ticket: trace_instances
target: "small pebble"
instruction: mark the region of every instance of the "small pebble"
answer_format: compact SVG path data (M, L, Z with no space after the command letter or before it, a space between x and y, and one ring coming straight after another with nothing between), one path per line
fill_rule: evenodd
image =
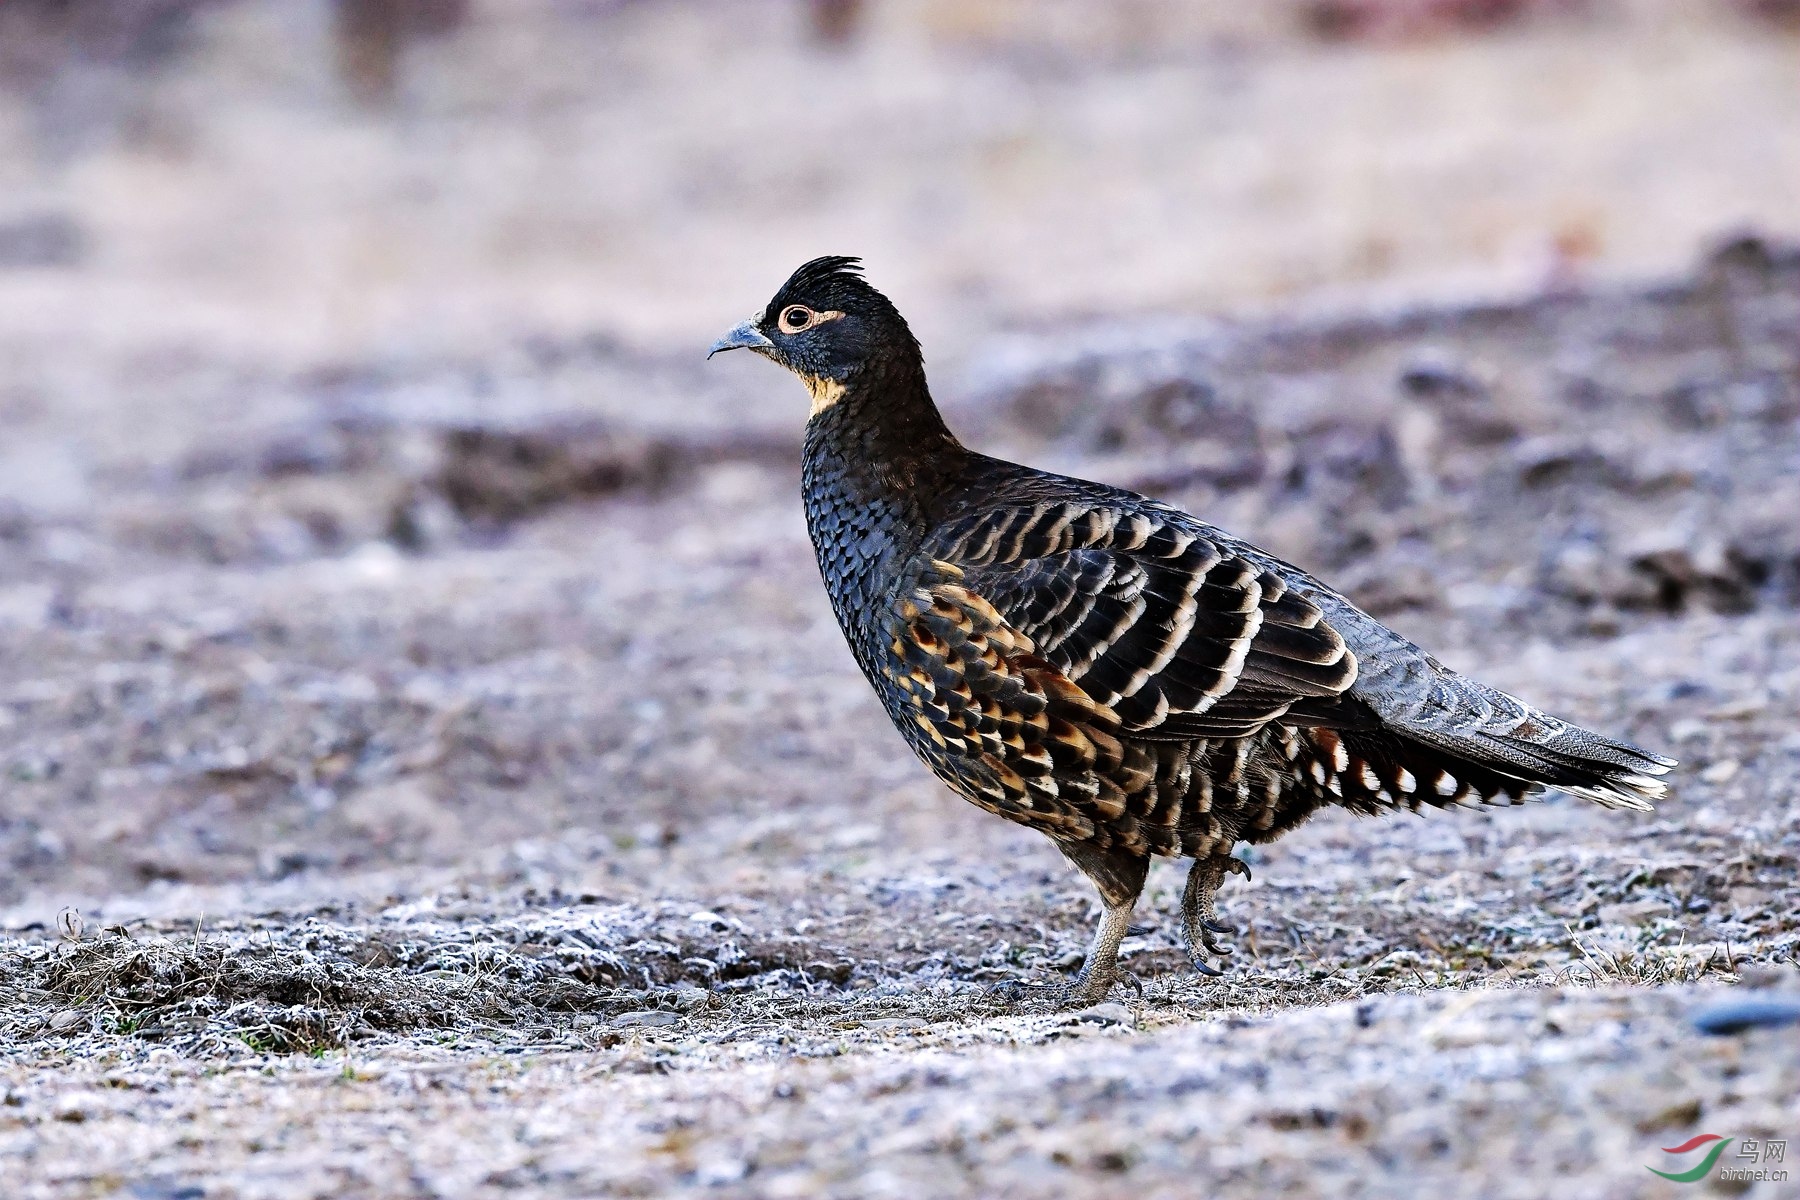
M682 1018L679 1013L660 1011L636 1011L620 1014L612 1019L611 1024L616 1027L664 1027L678 1023Z
M1754 697L1746 697L1725 704L1713 710L1709 715L1714 720L1736 720L1760 715L1768 706L1764 700Z
M1073 1013L1069 1018L1069 1022L1135 1028L1136 1019L1127 1007L1117 1002L1107 1002Z
M1711 785L1720 785L1728 782L1737 775L1740 769L1740 763L1734 759L1726 759L1712 764L1699 773L1701 780Z
M87 1014L79 1010L71 1009L64 1009L51 1016L47 1022L49 1029L55 1032L65 1032L73 1029L87 1022Z
M1722 1001L1707 1006L1692 1014L1691 1021L1698 1030L1709 1035L1729 1035L1757 1028L1784 1026L1800 1022L1800 995L1775 995Z
M131 1184L125 1195L130 1200L205 1200L205 1187L195 1184L180 1184L151 1180L140 1180Z
M703 1162L696 1167L694 1174L696 1182L704 1186L713 1187L721 1187L736 1183L744 1179L749 1174L750 1164L742 1160L731 1158L722 1158Z
M1598 914L1602 922L1609 925L1636 926L1669 914L1672 908L1666 903L1652 898L1640 901L1599 906Z

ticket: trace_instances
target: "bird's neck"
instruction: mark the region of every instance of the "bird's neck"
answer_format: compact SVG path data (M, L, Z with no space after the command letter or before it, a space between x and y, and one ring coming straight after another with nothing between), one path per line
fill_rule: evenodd
M969 455L948 430L930 397L922 369L902 366L860 372L833 389L828 398L815 387L815 411L807 425L803 461L803 490L808 524L826 586L847 633L855 616L871 612L898 565L917 548L932 524L932 512L957 479Z
M929 393L922 364L903 361L867 366L842 381L808 382L815 403L806 428L805 452L808 462L832 460L831 485L857 504L882 504L903 507L928 499L963 466L968 453L949 431Z

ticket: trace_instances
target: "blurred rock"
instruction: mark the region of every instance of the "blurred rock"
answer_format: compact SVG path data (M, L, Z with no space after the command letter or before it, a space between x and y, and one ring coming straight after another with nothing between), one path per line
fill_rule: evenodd
M589 422L570 422L517 430L471 427L453 428L444 435L445 460L432 482L462 518L507 522L553 505L631 489L651 490L668 484L676 466L676 453L670 445Z
M810 25L814 37L823 44L835 46L845 45L854 40L866 17L864 0L810 0Z
M468 0L333 0L333 32L338 58L339 77L350 94L363 105L378 107L391 102L399 84L404 53L412 41L451 33L460 27L469 12Z
M1118 1002L1106 1002L1073 1012L1063 1019L1065 1024L1087 1024L1105 1027L1119 1027L1131 1029L1136 1027L1136 1018L1128 1007Z
M612 1019L611 1024L616 1027L661 1028L678 1024L684 1019L680 1013L651 1010L622 1013Z
M1694 1012L1691 1018L1693 1026L1703 1033L1716 1036L1726 1036L1761 1028L1779 1027L1800 1023L1800 996L1761 995L1712 1003Z
M1421 398L1440 401L1458 400L1479 402L1490 395L1489 383L1472 367L1446 348L1439 346L1426 346L1417 351L1401 370L1397 381L1408 394Z
M1800 968L1793 964L1747 963L1739 967L1738 974L1741 986L1747 989L1758 990L1785 988L1800 994Z
M1578 482L1598 482L1616 477L1616 467L1602 451L1589 442L1576 438L1551 437L1528 440L1515 446L1510 456L1517 467L1521 482L1528 487L1540 487Z
M1365 510L1370 506L1386 509L1400 508L1411 496L1412 482L1391 425L1332 419L1294 434L1293 456L1286 481L1289 487L1327 509L1343 505Z
M1506 442L1520 434L1518 422L1497 408L1493 386L1488 373L1441 347L1428 346L1417 351L1400 372L1398 381L1404 393L1427 406L1440 417L1456 439L1475 445L1488 445Z
M0 269L66 267L78 264L87 252L87 240L82 229L73 218L65 214L45 213L10 219L0 219Z
M1630 566L1654 586L1658 605L1670 611L1679 611L1695 602L1722 612L1745 612L1754 607L1756 589L1766 578L1766 573L1733 552L1732 548L1716 540L1684 537L1662 530L1645 536L1625 552Z

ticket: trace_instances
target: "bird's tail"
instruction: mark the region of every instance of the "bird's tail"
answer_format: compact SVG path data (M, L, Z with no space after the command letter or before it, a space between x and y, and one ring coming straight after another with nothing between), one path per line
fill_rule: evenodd
M1352 784L1378 783L1378 787L1344 791L1343 804L1369 810L1399 805L1412 808L1470 803L1511 803L1549 787L1613 808L1647 811L1668 791L1663 777L1677 762L1543 713L1506 693L1446 672L1439 684L1457 703L1429 705L1430 720L1386 721L1380 730L1344 730L1327 750L1349 766L1338 774Z
M1519 777L1593 801L1605 807L1649 811L1667 792L1667 783L1661 778L1677 765L1676 761L1577 726L1538 714L1536 727L1508 734L1482 734L1479 741L1489 766L1514 773Z
M1462 712L1444 728L1407 731L1439 749L1454 753L1501 773L1595 801L1606 807L1648 811L1668 790L1663 778L1677 762L1544 713L1510 695L1455 674L1444 681L1462 694Z

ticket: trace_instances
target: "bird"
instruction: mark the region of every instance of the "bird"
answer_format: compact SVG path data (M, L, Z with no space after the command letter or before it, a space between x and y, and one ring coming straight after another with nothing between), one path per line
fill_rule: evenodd
M1191 859L1179 911L1189 963L1209 977L1232 949L1215 900L1227 875L1251 873L1237 846L1270 843L1327 807L1374 815L1461 806L1511 805L1551 787L1613 809L1650 811L1676 761L1570 723L1454 671L1304 571L1174 506L1122 489L993 458L963 446L946 425L928 387L921 346L892 302L866 280L859 258L828 255L798 267L759 314L732 327L707 354L745 348L794 372L810 394L800 477L806 521L830 604L853 656L903 739L945 785L982 809L1044 833L1097 888L1103 912L1079 973L1050 989L1063 1002L1096 1004L1127 978L1117 961L1153 857Z

